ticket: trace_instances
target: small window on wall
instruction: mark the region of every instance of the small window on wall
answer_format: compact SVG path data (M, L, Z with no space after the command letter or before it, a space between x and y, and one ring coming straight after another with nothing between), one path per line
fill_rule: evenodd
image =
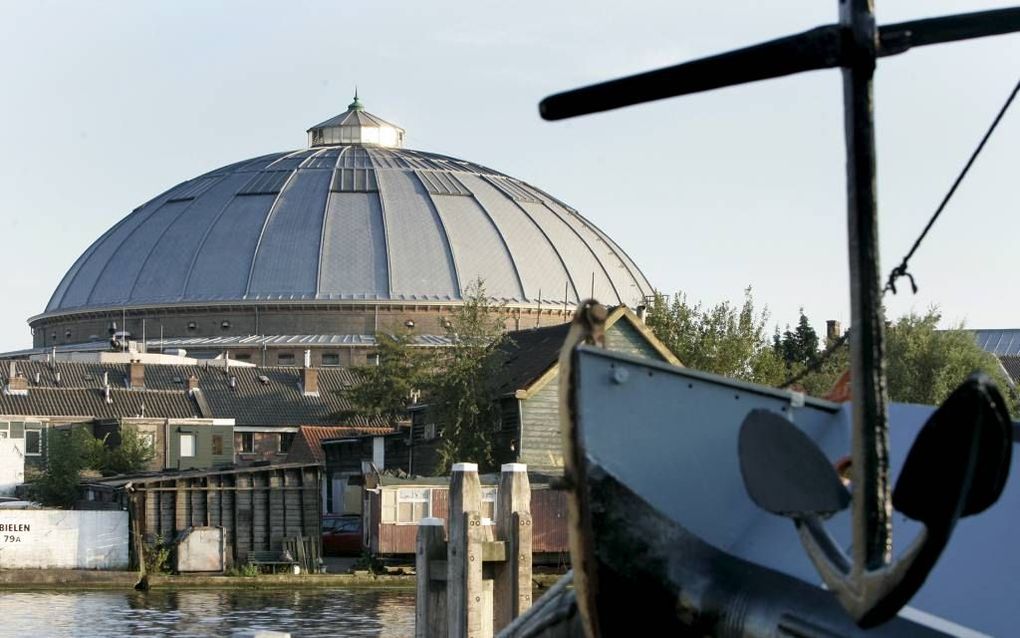
M223 454L223 435L212 435L212 453L215 457Z
M42 456L41 430L25 430L25 452L26 456Z
M422 518L431 516L431 505L430 500L431 488L403 488L397 490L396 523L417 524Z
M194 457L196 449L196 435L186 433L180 435L180 457L183 458Z
M278 365L285 366L291 366L295 365L295 355L292 353L279 353L277 359Z
M244 361L246 362L251 360L251 354L247 353L240 353L233 356L236 361Z
M437 438L436 423L426 423L423 427L423 440L433 440Z
M4 439L8 438L9 434L9 424L6 422L0 422L0 439Z
M281 453L285 453L289 451L293 442L294 437L294 433L281 433L278 438L278 446L277 451Z
M241 453L254 453L255 449L254 440L254 433L250 432L246 432L241 434Z
M339 354L337 353L324 353L322 356L322 366L340 366Z
M155 448L155 434L151 432L143 432L139 434L143 444L147 449L154 450Z
M481 490L481 514L483 519L488 519L491 521L496 521L496 508L498 488L494 487L483 487Z

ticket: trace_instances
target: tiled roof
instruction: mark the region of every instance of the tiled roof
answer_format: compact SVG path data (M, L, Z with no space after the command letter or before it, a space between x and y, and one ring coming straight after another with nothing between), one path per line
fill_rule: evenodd
M122 389L111 389L111 403L106 403L103 392L99 388L31 387L28 395L10 395L0 392L0 414L7 415L32 416L106 418L148 416L163 418L191 418L200 416L195 405L183 391L149 391L141 392Z
M570 327L570 322L557 325L509 332L501 348L504 358L503 367L493 386L494 393L499 396L512 393L529 385L556 363L559 353Z
M319 396L305 396L300 386L302 369L294 367L233 367L226 370L220 367L147 365L144 371L145 390L127 390L129 365L123 364L61 363L52 364L30 361L17 361L17 372L28 380L28 396L0 395L0 414L100 417L138 417L143 399L145 403L145 415L157 418L180 418L197 416L234 419L237 425L259 426L342 425L363 426L372 425L366 419L346 417L345 413L352 407L346 395L347 389L357 382L352 370L341 368L318 368ZM186 384L190 376L196 377L208 414L188 392ZM105 403L102 390L104 373L111 387L112 403Z
M1020 383L1020 356L1008 355L998 357L1003 367L1011 379L1016 383Z
M376 427L340 426L336 427L320 426L301 426L287 455L288 462L325 462L325 456L322 444L325 440L351 437L372 436L391 434L395 432L394 428L388 427Z

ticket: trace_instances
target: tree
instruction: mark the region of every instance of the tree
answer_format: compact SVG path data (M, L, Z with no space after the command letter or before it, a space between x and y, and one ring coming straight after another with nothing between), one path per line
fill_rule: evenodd
M141 434L136 428L130 427L125 428L121 427L120 443L115 446L104 445L97 458L94 469L98 470L104 475L128 474L146 469L155 456L155 451L152 446Z
M814 361L818 355L819 340L817 335L801 307L798 324L796 330L792 331L787 327L781 338L777 330L773 338L773 349L779 357L783 359L788 367L794 367L799 364L806 365Z
M424 384L426 375L427 357L420 348L414 347L414 336L407 331L394 334L376 333L377 364L357 367L358 383L348 391L348 396L353 406L347 416L359 416L369 419L384 419L394 424L407 418L407 407L413 392L421 389Z
M125 474L144 470L155 456L155 451L134 427L122 428L119 445L109 446L105 440L97 439L86 427L73 427L65 429L50 429L48 437L47 464L45 472L32 485L32 498L46 505L60 507L70 507L77 501L82 472L86 470L98 471L104 475Z
M1005 397L1010 395L1010 383L996 357L979 346L971 333L960 324L949 330L938 330L937 326L942 317L938 307L932 307L923 315L911 313L900 318L887 329L887 372L889 397L896 401L937 405L942 403L955 388L973 372L980 371L990 376L996 383ZM1008 401L1016 412L1015 401Z
M49 429L48 440L47 469L31 487L32 498L48 506L69 507L77 501L79 493L79 484L82 470L97 466L103 453L103 443L97 439L85 428L78 427L66 429Z
M440 473L448 473L453 463L461 461L477 462L483 472L493 469L493 437L500 424L499 406L491 396L490 381L503 365L501 346L505 337L506 308L495 304L487 296L483 282L480 278L465 291L463 304L454 312L446 331L451 343L449 347L436 349L426 391L430 418L443 438L439 448Z
M767 308L760 311L755 309L751 288L744 290L744 302L739 308L727 301L705 309L700 302L692 305L681 291L670 297L656 292L649 309L646 322L654 333L686 366L742 380L771 385L779 383L784 375L784 364L766 338Z

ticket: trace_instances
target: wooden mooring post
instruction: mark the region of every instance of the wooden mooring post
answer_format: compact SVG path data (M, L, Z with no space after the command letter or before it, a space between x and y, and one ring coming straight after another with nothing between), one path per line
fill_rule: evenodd
M482 490L476 463L457 463L451 475L449 496L448 541L443 538L442 520L433 518L424 519L419 526L417 548L416 638L490 638L531 606L532 560L532 524L530 512L530 487L525 464L507 464L502 467L495 511L495 534L491 522L482 517Z

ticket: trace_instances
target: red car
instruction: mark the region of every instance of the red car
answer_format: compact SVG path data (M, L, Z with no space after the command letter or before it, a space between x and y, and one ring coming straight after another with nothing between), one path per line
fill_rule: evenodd
M360 555L362 551L362 523L360 515L325 516L322 521L322 546L324 555Z

